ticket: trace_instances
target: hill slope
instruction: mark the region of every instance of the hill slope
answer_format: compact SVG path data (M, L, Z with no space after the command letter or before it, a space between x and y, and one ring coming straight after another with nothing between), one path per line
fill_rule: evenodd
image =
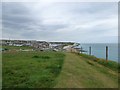
M70 53L66 53L66 57L63 65L61 73L57 79L58 82L54 88L117 88L118 86L118 75L117 71L115 71L104 66L98 63L78 55Z

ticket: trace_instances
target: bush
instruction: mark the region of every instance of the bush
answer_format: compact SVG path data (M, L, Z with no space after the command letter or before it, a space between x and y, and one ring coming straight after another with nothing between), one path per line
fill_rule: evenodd
M31 58L39 58L39 56L36 56L36 55Z
M46 59L50 59L50 57L48 56L38 56L36 55L31 58L37 58Z

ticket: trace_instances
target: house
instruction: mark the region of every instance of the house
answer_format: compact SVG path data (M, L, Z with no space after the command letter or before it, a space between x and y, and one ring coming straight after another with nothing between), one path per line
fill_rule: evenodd
M3 45L16 46L32 46L35 41L33 40L1 40L0 44Z
M63 44L50 44L50 49L54 51L62 51L63 49Z
M9 40L2 40L0 41L1 45L10 45L11 43L11 41Z
M49 49L49 43L45 41L38 41L34 43L33 46L36 50L41 50L41 51Z

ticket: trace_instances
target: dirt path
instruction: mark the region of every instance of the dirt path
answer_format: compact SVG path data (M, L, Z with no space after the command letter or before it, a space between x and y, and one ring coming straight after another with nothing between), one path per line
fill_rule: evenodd
M113 71L109 71L109 69L108 69L103 66L98 64L99 63L94 62L82 57L75 54L70 53L66 53L66 57L64 63L61 73L57 79L58 83L56 84L55 88L99 88L103 87L101 88L109 87L107 88L113 87L111 88L116 87L117 87L118 82L117 81L118 77L117 79L117 73ZM88 61L91 63L93 64L89 64Z

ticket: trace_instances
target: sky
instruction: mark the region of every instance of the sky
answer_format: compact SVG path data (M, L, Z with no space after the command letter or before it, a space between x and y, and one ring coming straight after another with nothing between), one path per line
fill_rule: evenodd
M3 2L2 5L2 38L5 39L22 39L31 40L60 41L68 41L84 43L116 43L118 40L118 3L116 2L38 2Z

